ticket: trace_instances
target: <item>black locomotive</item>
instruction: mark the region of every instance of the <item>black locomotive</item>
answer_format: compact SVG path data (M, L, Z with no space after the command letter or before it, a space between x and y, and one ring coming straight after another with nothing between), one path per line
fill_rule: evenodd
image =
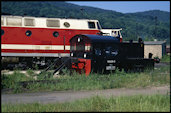
M144 58L144 44L142 40L140 38L138 42L128 41L130 42L120 42L119 38L110 36L94 35L84 35L80 34L82 35L77 35L73 37L70 41L70 52L72 68L81 73L84 72L88 76L91 71L95 72L104 73L108 73L117 69L122 70L122 69L126 71L142 71L146 68L154 68L154 59L150 58Z

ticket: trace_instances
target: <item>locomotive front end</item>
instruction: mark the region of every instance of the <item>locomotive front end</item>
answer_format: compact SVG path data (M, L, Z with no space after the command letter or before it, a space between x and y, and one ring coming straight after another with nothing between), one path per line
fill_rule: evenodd
M75 35L70 41L70 55L72 59L71 61L72 65L72 69L73 69L80 73L84 73L87 75L89 75L91 71L96 72L107 72L112 71L116 69L116 60L114 59L117 59L119 47L118 45L120 42L120 40L114 37L110 36L92 35Z
M70 48L71 64L71 68L75 70L77 70L75 71L81 73L79 74L85 73L87 77L90 74L91 70L91 45L90 40L85 36L81 35L77 35L73 37L70 41Z

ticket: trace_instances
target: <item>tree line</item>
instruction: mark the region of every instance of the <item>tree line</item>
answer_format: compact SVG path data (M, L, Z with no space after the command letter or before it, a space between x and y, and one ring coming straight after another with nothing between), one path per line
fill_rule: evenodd
M129 39L138 40L136 39L141 38L144 40L152 40L156 39L161 40L166 40L168 44L170 41L170 13L168 12L161 11L157 10L138 13L131 13L125 14L118 12L109 10L105 10L97 8L84 6L75 5L70 3L53 1L35 1L37 2L31 1L20 2L14 1L4 1L2 2L1 3L1 15L4 14L16 15L25 16L46 17L53 18L64 18L91 19L98 19L101 24L102 28L122 28L123 30L122 29L123 40L131 40Z

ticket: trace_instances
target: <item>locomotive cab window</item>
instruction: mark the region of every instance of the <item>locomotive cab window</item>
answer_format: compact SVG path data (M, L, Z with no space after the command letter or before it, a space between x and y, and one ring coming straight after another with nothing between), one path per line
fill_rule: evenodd
M76 51L85 51L85 43L82 41L80 41L76 43Z
M88 22L88 27L92 29L93 29L97 28L95 26L95 22Z

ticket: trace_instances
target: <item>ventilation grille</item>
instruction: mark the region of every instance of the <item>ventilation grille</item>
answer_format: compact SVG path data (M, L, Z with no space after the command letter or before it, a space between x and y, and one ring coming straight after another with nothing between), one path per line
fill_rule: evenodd
M60 27L60 25L59 20L47 20L47 27Z
M13 17L12 19L12 17L8 17L7 20L7 25L12 26L22 26L22 19L21 18L17 18Z
M24 25L27 26L35 26L34 21L34 19L30 19L26 18L24 20Z

